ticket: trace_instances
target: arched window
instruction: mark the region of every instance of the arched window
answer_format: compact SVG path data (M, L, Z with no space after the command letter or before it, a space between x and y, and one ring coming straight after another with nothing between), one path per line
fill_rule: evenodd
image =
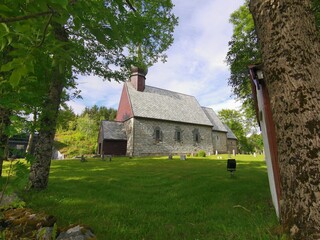
M182 142L182 132L180 128L181 127L176 127L175 129L175 133L174 138L176 142Z
M160 126L159 128L158 126L154 128L153 138L154 138L156 142L162 142L163 138L163 134L160 128Z
M200 136L199 130L198 129L194 129L193 132L193 140L195 143L199 143L201 139Z

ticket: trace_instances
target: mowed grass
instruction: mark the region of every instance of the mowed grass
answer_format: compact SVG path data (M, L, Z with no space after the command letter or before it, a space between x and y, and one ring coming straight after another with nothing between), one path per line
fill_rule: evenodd
M256 157L237 155L237 170L233 178L226 170L226 155L221 161L214 156L205 158L188 158L185 162L176 157L170 161L166 157L154 158L113 158L111 162L98 159L91 159L83 163L77 160L52 161L49 185L45 191L27 193L26 198L28 206L38 211L44 211L57 217L59 226L66 226L70 224L79 223L90 226L99 239L123 240L128 239L136 240L141 239L163 240L170 239L224 239L228 240L237 239L278 239L273 230L278 224L272 204L268 183L266 166L262 156Z

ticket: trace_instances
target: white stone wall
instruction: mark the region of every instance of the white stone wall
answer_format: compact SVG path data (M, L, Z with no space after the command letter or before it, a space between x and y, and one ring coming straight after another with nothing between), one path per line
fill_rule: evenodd
M218 153L227 153L227 134L224 132L213 131L212 133L213 143L213 147L214 151L218 150Z
M128 147L127 151L128 155L142 156L147 155L168 155L169 153L176 154L190 154L198 152L200 150L204 150L208 154L213 154L212 129L210 126L206 126L187 124L147 119L139 119L135 118L132 122L132 127L134 134L132 147L128 137ZM160 128L162 137L162 141L156 141L154 132L156 127ZM197 128L200 135L200 143L195 143L194 141L193 130ZM181 142L177 142L175 139L175 133L178 126L181 130ZM131 129L128 126L128 131Z
M127 151L126 155L128 156L132 156L133 154L134 149L133 148L133 130L134 132L133 125L134 119L132 118L124 122L127 138Z
M237 155L237 140L233 139L228 139L227 141L228 149L228 153L232 154L233 153L233 149L234 151Z

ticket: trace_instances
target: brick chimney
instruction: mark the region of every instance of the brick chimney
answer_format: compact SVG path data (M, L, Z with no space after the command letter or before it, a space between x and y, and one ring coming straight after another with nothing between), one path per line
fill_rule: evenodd
M139 91L143 92L145 88L145 77L147 73L148 72L140 68L136 67L131 67L131 74L130 81L136 90Z

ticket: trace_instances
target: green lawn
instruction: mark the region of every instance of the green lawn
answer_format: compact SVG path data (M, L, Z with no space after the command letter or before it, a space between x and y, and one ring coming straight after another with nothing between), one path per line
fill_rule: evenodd
M172 161L165 158L114 158L112 162L104 161L100 159L90 159L86 162L82 163L78 160L53 161L51 171L48 189L44 191L29 193L26 199L28 206L36 210L44 211L57 217L59 226L64 226L74 223L81 223L91 227L99 239L123 240L128 239L136 240L149 239L170 240L223 239L227 240L238 239L279 239L274 233L278 223L272 205L269 190L265 163L261 155L257 158L237 155L237 171L233 178L226 170L226 155L222 161L214 156L205 158L189 158L184 162L175 157Z

